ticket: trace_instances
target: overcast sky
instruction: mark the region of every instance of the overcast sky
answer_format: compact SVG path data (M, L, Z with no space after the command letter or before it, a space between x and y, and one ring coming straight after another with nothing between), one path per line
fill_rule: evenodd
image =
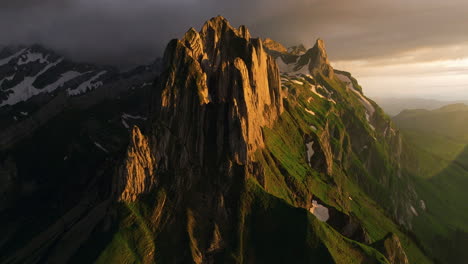
M166 44L172 38L180 37L190 27L200 28L204 21L219 14L225 16L235 26L246 24L255 36L270 37L288 46L300 43L311 46L318 37L325 40L329 55L335 67L352 72L360 81L369 96L404 96L446 99L468 99L468 1L464 0L262 0L227 1L223 0L8 0L1 0L0 8L0 45L40 43L76 60L119 65L134 65L147 62L161 55Z

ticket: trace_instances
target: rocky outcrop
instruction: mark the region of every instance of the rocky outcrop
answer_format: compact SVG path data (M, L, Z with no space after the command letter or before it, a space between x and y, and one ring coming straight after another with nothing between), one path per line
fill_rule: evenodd
M332 78L334 74L333 68L331 67L326 51L324 41L320 39L319 38L316 42L315 46L311 49L307 51L306 56L308 56L310 60L309 63L309 68L310 72L314 75L318 73L321 73L329 78Z
M119 171L119 188L122 189L119 200L128 201L135 201L139 194L145 193L152 189L156 182L154 172L156 167L154 158L149 147L147 138L143 135L138 127L134 126L131 134L131 138L128 149L123 168Z
M281 73L295 74L309 74L314 76L320 74L330 79L332 79L334 75L334 71L329 61L325 47L324 41L318 38L314 47L308 50L302 45L294 46L289 48L285 51L284 47L280 44L272 40L264 41L270 55L271 55L277 60Z
M283 45L276 41L269 38L267 38L263 40L263 44L265 48L266 48L270 51L275 51L281 53L286 53L289 51Z
M391 264L406 264L410 263L403 248L397 235L391 233L381 240L377 242L376 242L374 246L389 260Z
M165 169L190 167L194 164L202 165L206 162L215 163L225 156L239 164L246 164L251 159L250 155L263 145L262 127L272 125L282 111L281 88L279 73L275 62L265 51L261 40L252 38L248 30L242 26L238 29L233 28L223 17L217 17L208 21L199 32L191 28L181 40L174 40L169 43L164 58L165 70L162 74L155 92L154 107L154 120L157 143L155 143L156 157ZM207 160L208 156L215 158Z
M174 241L166 242L176 248L184 238L189 242L189 249L180 254L180 262L212 263L215 258L231 247L236 247L237 233L233 230L241 225L233 215L239 214L239 197L245 188L245 179L249 177L261 177L263 170L257 161L255 153L265 147L263 127L271 127L283 111L280 77L275 60L266 52L260 39L252 38L246 27L233 28L223 17L215 17L204 24L200 31L190 28L182 39L172 40L167 46L163 60L163 70L154 88L150 113L148 139L151 153L157 166L158 191L167 190L166 203L171 206L161 212L161 224L157 227L163 235L167 234Z
M287 52L293 55L302 55L307 52L307 50L303 44L300 44L296 46L292 46L287 49Z

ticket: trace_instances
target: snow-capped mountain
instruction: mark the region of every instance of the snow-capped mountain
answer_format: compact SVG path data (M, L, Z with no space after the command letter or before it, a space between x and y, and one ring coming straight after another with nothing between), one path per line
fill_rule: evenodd
M102 101L109 100L120 100L122 93L128 93L133 90L150 86L159 72L159 63L157 59L152 65L141 66L126 72L119 72L118 68L101 66L83 63L76 63L39 45L34 45L29 47L4 47L0 52L0 127L2 127L0 145L3 146L11 144L21 138L24 131L29 131L25 134L31 134L38 127L59 114L66 108L74 108L87 109ZM136 112L132 114L140 114Z
M100 87L113 78L118 73L114 68L104 68L86 64L76 64L56 54L45 49L38 45L33 46L25 48L20 47L12 48L5 48L0 54L0 106L4 106L8 105L12 106L28 100L36 95L52 93L58 90L65 90L69 96L74 96L82 94Z

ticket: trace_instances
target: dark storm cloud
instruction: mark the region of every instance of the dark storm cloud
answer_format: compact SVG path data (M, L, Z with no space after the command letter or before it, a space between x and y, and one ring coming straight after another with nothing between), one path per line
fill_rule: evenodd
M468 1L456 0L439 1L431 0L396 0L392 1L374 0L290 0L243 0L237 1L193 0L60 0L21 0L3 0L0 4L0 44L41 43L75 59L104 63L128 65L146 62L160 55L169 39L179 37L191 26L199 28L205 20L220 14L226 17L235 25L246 24L254 35L273 38L287 45L302 42L310 46L319 37L325 39L332 59L338 60L357 59L366 59L374 57L391 56L400 52L426 47L449 45L468 42L466 31L468 12Z

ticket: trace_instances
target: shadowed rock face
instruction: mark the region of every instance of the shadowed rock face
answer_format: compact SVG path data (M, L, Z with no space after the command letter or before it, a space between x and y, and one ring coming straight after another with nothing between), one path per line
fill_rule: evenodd
M207 22L199 33L192 28L185 35L183 39L170 41L164 56L165 70L161 76L155 92L154 105L156 159L162 163L164 169L187 167L191 163L203 165L208 153L216 159L208 161L214 164L226 155L237 164L245 164L250 160L249 155L264 145L261 126L271 126L283 109L281 95L279 73L275 62L264 50L262 43L259 39L252 39L247 29L242 26L238 29L233 28L223 17L216 17Z

